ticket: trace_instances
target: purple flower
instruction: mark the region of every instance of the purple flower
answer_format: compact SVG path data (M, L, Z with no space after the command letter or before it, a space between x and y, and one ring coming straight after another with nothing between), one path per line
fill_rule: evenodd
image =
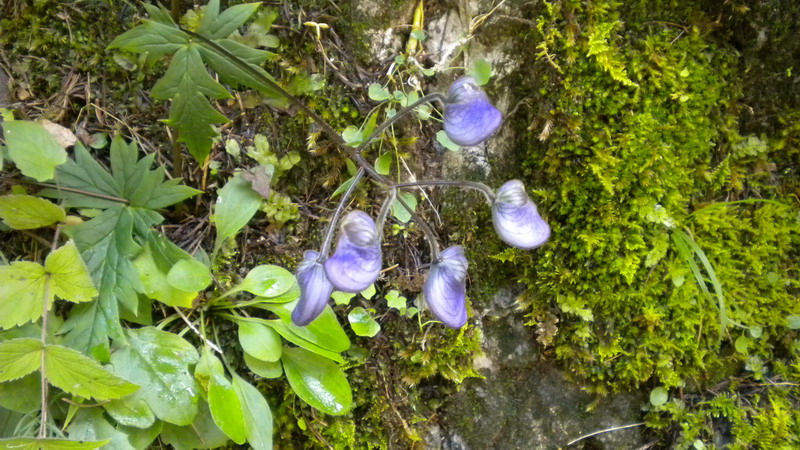
M456 329L461 328L466 322L467 318L465 297L466 293L465 281L468 267L468 262L465 257L461 246L452 246L444 250L439 256L439 260L432 265L424 285L423 291L426 302L433 315L449 327Z
M351 212L344 218L340 227L340 235L335 252L324 264L325 272L328 278L337 291L352 293L357 293L365 289L375 282L380 272L382 260L380 242L373 219L364 212L355 210Z
M448 137L456 144L466 146L474 146L486 140L498 129L502 122L501 112L491 104L486 94L478 85L472 76L462 76L451 85L448 92L444 113L444 129Z
M550 227L538 213L536 205L529 198L521 181L517 180L510 180L498 189L492 208L493 221L496 232L503 241L514 247L522 249L532 249L540 246L546 242L550 235Z
M326 277L323 265L319 260L320 254L315 251L306 251L304 254L304 259L298 267L296 276L301 292L300 298L292 313L292 321L295 325L302 326L306 326L319 316L323 310L333 290L333 286Z

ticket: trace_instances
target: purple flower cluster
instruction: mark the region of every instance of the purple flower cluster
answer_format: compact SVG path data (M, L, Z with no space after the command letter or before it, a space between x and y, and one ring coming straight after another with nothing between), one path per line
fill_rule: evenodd
M357 293L366 289L375 282L381 270L382 257L379 230L371 216L357 210L349 213L341 222L339 238L335 252L328 258L314 251L307 251L296 275L301 294L291 318L296 325L304 326L312 322L323 310L334 289L342 292ZM449 138L457 144L468 146L480 144L496 132L502 122L502 115L490 102L487 96L472 77L464 76L455 81L449 89L444 111L444 129ZM466 323L466 281L468 262L461 246L452 246L441 252L431 266L423 288L425 300L431 313L449 328L459 329ZM497 190L492 205L493 224L498 236L509 245L522 249L531 249L541 246L550 238L550 227L539 214L536 206L529 197L522 182L518 180L510 180Z

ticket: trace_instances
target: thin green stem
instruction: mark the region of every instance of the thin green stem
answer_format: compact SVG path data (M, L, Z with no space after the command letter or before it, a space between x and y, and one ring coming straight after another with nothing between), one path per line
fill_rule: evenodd
M44 348L47 344L47 330L48 316L51 299L51 289L50 285L51 281L48 275L45 281L42 303L42 314L41 333L40 338L43 349L40 356L41 406L41 418L38 436L40 438L46 438L47 434L47 428L48 410L47 405L48 387L46 367L46 352ZM60 234L60 226L57 225L51 246L51 253L56 251Z
M356 149L357 153L361 154L370 143L380 136L382 132L398 121L401 118L419 106L426 103L430 103L434 101L445 102L446 98L443 94L437 92L430 94L424 96L415 102L401 109L393 116L384 122L373 131L370 136L365 139Z
M364 169L361 167L353 179L351 184L343 195L339 202L326 232L320 252L320 260L326 259L330 250L335 228L344 209L347 201L365 173Z
M394 184L395 188L430 186L436 185L441 186L454 186L476 190L482 192L485 196L491 205L494 201L494 193L490 187L483 183L468 181L457 181L435 180L427 180L425 181L398 183Z

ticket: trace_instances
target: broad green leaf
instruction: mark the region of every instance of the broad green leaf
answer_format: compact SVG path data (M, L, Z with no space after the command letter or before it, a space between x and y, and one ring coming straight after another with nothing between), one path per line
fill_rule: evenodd
M0 444L1 446L4 438L14 436L18 425L23 418L24 414L0 407ZM34 410L38 410L38 403L32 402L35 406Z
M334 291L331 296L334 300L336 305L349 305L350 301L357 295L354 293L347 293L338 291Z
M293 287L296 283L294 275L287 270L281 267L273 265L261 265L255 267L249 271L242 283L235 288L238 291L246 291L258 296L267 298L280 296Z
M68 393L86 398L93 398L100 401L119 398L132 393L139 389L139 387L109 372L93 360L72 349L56 345L47 345L45 349L45 365L47 377L50 383Z
M207 346L200 361L195 375L198 375L197 371L204 370L203 376L208 377L208 403L213 418L218 427L235 442L241 445L245 440L245 428L243 412L237 395L231 383L225 376L222 364Z
M131 445L136 449L145 449L150 448L151 445L161 432L165 422L157 421L149 427L144 429L140 428L129 427L119 424L117 425L116 429L126 435Z
M379 174L383 175L387 175L390 173L391 165L393 158L392 152L386 152L379 156L376 160L374 165L375 169Z
M492 70L491 66L489 62L483 59L478 59L473 62L472 69L467 73L475 79L476 83L480 86L487 84L492 74Z
M0 382L0 408L4 408L24 414L39 410L40 406L41 384L41 378L39 374L31 373L23 377L12 381ZM36 366L37 370L39 365L37 362ZM2 355L0 355L0 360L2 360ZM0 369L1 374L3 369Z
M83 261L74 241L70 241L47 256L44 267L51 280L51 287L58 298L76 303L90 301L98 295L86 266Z
M411 214L396 198L391 207L392 214L399 222L406 223L412 218ZM417 200L413 193L406 192L398 193L398 198L400 198L414 211L416 210Z
M268 450L272 449L272 439L273 431L272 414L268 404L261 393L254 387L238 376L234 375L233 380L233 387L238 397L242 408L246 438L251 447L256 450Z
M171 99L169 118L165 122L178 130L178 141L186 143L189 151L199 163L205 161L210 151L212 140L218 133L210 125L227 123L228 119L212 106L207 97L218 99L231 98L230 93L220 84L211 77L203 64L197 44L190 44L179 49L174 55L165 75L156 83L151 92L152 97L161 100Z
M167 423L164 424L161 435L161 439L166 443L172 446L176 450L191 450L199 448L216 448L226 444L230 438L216 425L212 417L207 403L201 399L198 405L198 410L193 422L187 426L177 426Z
M330 306L326 306L318 317L313 322L308 325L303 327L299 327L294 324L291 319L291 314L297 304L291 303L264 305L262 307L277 314L291 331L301 337L321 347L337 352L345 351L350 348L350 341L346 333L340 324L335 314Z
M0 342L0 382L15 380L33 372L40 368L42 351L43 347L40 340L29 338L19 338L6 341Z
M369 312L362 307L355 307L348 315L348 320L354 333L359 336L373 337L379 332L381 328L379 323L373 318Z
M260 5L259 3L251 3L233 6L227 9L218 15L208 15L212 20L202 22L197 32L213 39L224 38L228 36L240 27L253 15ZM219 0L212 0L207 7L207 12L213 2L219 3Z
M144 249L134 260L133 264L138 274L145 293L148 297L159 301L170 306L190 308L193 301L197 296L197 292L188 292L174 287L168 282L167 275L159 269L148 244Z
M150 327L126 330L127 343L111 355L111 362L114 372L139 385L141 389L134 395L142 397L157 417L165 421L179 425L187 425L191 423L197 411L198 394L196 384L189 370L189 366L198 362L198 355L194 347L179 336Z
M272 362L279 361L282 347L282 341L279 335L272 328L260 323L252 322L242 319L238 324L238 335L239 341L244 351L248 354L260 360Z
M668 392L662 385L653 389L650 393L649 397L651 405L657 407L662 405L666 403L668 399Z
M64 209L45 199L28 195L8 195L0 197L0 218L10 227L14 229L31 229L49 226L63 220L66 216Z
M366 289L360 292L361 296L368 300L372 298L375 294L376 293L375 284L373 283Z
M791 315L786 317L786 326L790 329L800 329L800 315Z
M142 24L118 36L109 44L108 49L113 49L117 48L126 51L134 53L147 53L150 61L154 61L169 53L173 53L186 46L189 42L189 36L175 27L156 21L144 20ZM153 18L158 20L161 16Z
M251 188L251 184L237 174L228 181L225 186L218 191L218 197L214 207L214 213L211 219L216 228L215 253L220 249L225 240L236 235L252 218L262 204L263 198Z
M278 332L283 338L292 343L319 355L342 364L344 360L338 352L332 351L307 340L297 334L288 326L280 320L266 320L263 322L270 326Z
M444 130L437 131L436 137L437 141L443 146L449 150L454 151L458 151L461 147L455 143L449 138Z
M35 263L23 261L0 267L0 328L6 329L23 324L30 321L36 321L42 316L43 304L46 294L48 305L52 304L53 292L46 288L47 280L44 267Z
M220 77L222 81L235 87L243 86L255 89L268 98L277 100L279 104L285 104L286 100L275 88L265 83L248 71L231 62L228 58L204 42L199 49L203 59ZM265 78L278 84L271 75L258 65L275 55L269 52L255 49L228 39L218 39L215 43L244 62L253 70Z
M244 356L244 360L248 368L255 374L264 378L278 378L283 372L281 364L279 361L271 362L263 361L255 358L245 352Z
M34 122L13 120L1 123L9 157L23 174L41 182L53 179L56 166L64 163L67 159L67 154L63 147L58 143L54 136L47 131L42 125Z
M371 83L368 89L368 94L370 98L375 101L381 101L386 100L392 98L392 96L390 92L378 83Z
M349 125L342 131L341 136L347 145L352 147L356 147L361 144L365 136L361 130L353 125Z
M266 298L267 297L259 297L258 300L265 303L285 303L293 301L299 298L301 294L299 286L297 283L294 283L291 288L279 296Z
M176 288L184 291L197 292L203 290L211 284L212 280L211 274L208 268L202 263L193 258L188 259L183 259L175 263L169 271L166 277L169 284Z
M92 450L100 448L107 444L112 440L108 439L100 441L94 441L72 440L48 438L33 438L19 437L21 438L0 439L0 448L6 449L25 450Z
M301 348L293 348L285 347L281 358L287 378L294 391L301 399L322 412L333 415L344 415L350 410L352 403L352 395L350 387L344 372L334 362Z
M407 304L407 299L403 296L400 295L399 291L395 290L390 290L386 295L387 304L390 308L394 308L400 310L403 314L405 312Z
M80 408L74 419L67 428L68 436L72 439L84 441L90 441L103 439L109 440L107 448L123 450L135 450L125 434L118 430L107 421L100 408Z
M132 395L119 399L111 401L103 405L107 413L120 425L142 429L148 428L154 424L156 419L152 411L141 396Z

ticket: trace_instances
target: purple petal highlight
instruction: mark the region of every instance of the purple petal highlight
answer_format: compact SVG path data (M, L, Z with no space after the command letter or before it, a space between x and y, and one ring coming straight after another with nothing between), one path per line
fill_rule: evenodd
M305 326L309 324L321 314L329 299L333 290L333 286L327 279L323 265L319 260L319 253L315 251L306 251L304 255L304 259L298 267L296 277L300 288L301 294L300 298L292 313L292 322L298 326Z
M466 305L466 288L465 283L468 267L468 263L461 246L454 246L446 248L441 254L438 261L432 265L424 285L423 290L426 302L433 315L447 326L456 329L463 327L467 320Z
M549 226L539 214L536 206L526 193L523 183L517 179L506 182L498 191L492 209L493 223L498 236L505 242L514 247L527 250L541 246L549 239L551 230Z
M463 76L456 80L449 88L444 113L444 129L447 135L454 143L464 146L474 146L486 140L498 129L502 122L502 116L499 110L492 105L484 91L478 86L474 78L470 76Z
M328 279L337 291L352 293L357 293L365 289L375 282L380 272L382 261L380 242L373 219L363 211L352 211L343 219L340 229L340 235L335 252L324 264L325 272Z

